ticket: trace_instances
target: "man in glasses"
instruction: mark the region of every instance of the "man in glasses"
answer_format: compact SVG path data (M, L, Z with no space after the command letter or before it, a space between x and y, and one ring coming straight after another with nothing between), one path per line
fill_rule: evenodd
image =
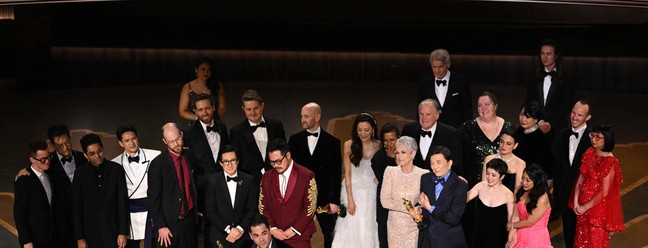
M147 197L148 181L148 171L151 161L160 154L160 151L148 149L144 149L140 147L136 128L130 124L119 126L116 131L116 136L119 144L125 151L113 159L112 161L121 165L124 169L126 176L126 185L128 192L130 215L130 233L126 248L139 248L142 240L144 240L144 247L148 248L152 247L152 235L150 227L150 223L147 219L149 206Z
M57 247L76 247L77 242L70 233L72 233L72 184L76 169L88 162L81 151L72 150L71 137L69 128L63 124L49 126L47 133L48 139L55 149L55 153L50 153L50 164L47 173L50 177L52 184L55 200L51 203L54 204L53 210L57 237L55 240ZM26 175L30 175L29 170L23 169L18 173L17 178Z
M168 147L150 163L148 182L149 215L152 223L153 239L157 247L175 247L190 248L197 247L195 223L196 223L197 193L194 178L194 170L197 166L195 157L191 151L183 149L183 134L175 123L169 122L162 127L163 141Z
M581 158L584 153L591 145L590 141L588 137L590 129L587 125L587 121L591 120L591 111L589 102L586 100L579 100L574 104L569 117L570 127L562 130L558 133L552 147L552 151L554 159L554 209L558 210L562 217L563 230L563 234L565 241L565 247L572 247L574 241L576 226L576 215L568 206L569 197L579 174L581 163Z
M268 143L267 149L269 162L274 169L264 173L261 185L259 212L266 216L270 225L270 232L273 237L284 242L290 246L298 248L305 247L311 247L311 238L316 229L313 218L316 211L317 195L317 188L313 172L293 161L287 145L284 140L277 138Z
M72 218L71 205L72 201L71 190L76 169L88 162L81 151L72 150L70 131L66 125L60 124L48 127L47 135L50 142L55 148L55 152L51 154L50 167L49 173L54 184L54 191L56 192L55 209L55 220L58 239L57 243L59 247L72 247L77 245L77 241L69 234L72 233Z
M261 179L262 173L271 169L268 165L268 159L266 155L266 148L269 141L279 138L285 141L285 133L283 125L281 121L269 118L263 115L264 108L264 104L263 100L256 90L246 90L242 96L242 109L246 116L246 120L233 127L230 131L231 144L237 149L241 160L239 162L240 170L245 172L254 176L258 183Z
M76 170L72 188L73 196L72 211L73 215L74 231L73 235L79 247L114 247L125 248L129 232L129 207L124 168L116 163L105 159L103 143L98 135L90 133L83 136L80 141L85 156L89 162Z
M204 219L205 186L207 185L207 178L212 174L223 171L221 166L217 165L219 158L219 151L221 147L229 143L226 125L222 122L214 119L214 106L213 99L210 95L202 94L196 98L193 111L194 111L198 119L185 129L183 138L185 146L192 150L196 158L198 167L196 167L195 176L198 186L198 199L197 199L199 222L202 229L202 220L204 220L204 237L205 247L209 246L210 223L208 219Z
M54 218L52 213L53 193L53 185L49 176L46 172L50 167L50 155L47 149L47 143L42 140L37 140L29 143L29 159L31 166L27 168L29 175L19 177L14 184L14 218L19 239L20 247L56 247L54 242L55 238L55 233Z
M249 240L249 236L244 234L249 230L249 224L250 220L258 210L257 208L259 191L258 185L252 176L244 172L236 170L239 162L235 148L229 144L221 148L220 162L223 172L219 172L212 174L209 178L209 184L206 189L205 202L205 213L211 224L209 237L211 244L209 247L219 247L219 245L226 247L240 247Z

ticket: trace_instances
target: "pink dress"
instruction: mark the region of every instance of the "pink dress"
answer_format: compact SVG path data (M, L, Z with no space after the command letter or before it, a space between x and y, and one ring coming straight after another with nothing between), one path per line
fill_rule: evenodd
M538 221L529 227L517 229L517 242L514 248L544 248L553 247L551 243L549 234L547 226L551 212L551 208L549 208ZM519 215L520 221L527 219L529 215L527 211L524 203L518 202L516 205Z

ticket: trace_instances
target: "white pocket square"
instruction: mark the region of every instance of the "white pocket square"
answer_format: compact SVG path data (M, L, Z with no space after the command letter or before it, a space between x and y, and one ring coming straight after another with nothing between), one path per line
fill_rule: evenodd
M453 93L452 95L453 97L457 95L459 95L459 93Z

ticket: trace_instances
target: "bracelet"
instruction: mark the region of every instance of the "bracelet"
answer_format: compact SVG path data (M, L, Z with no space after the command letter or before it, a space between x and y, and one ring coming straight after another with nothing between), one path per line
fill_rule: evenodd
M514 227L514 222L511 222L511 227L510 231L513 231L517 228Z

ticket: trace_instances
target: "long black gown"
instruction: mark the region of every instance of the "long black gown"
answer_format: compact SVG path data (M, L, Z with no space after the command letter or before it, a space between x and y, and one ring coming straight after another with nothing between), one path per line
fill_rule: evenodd
M508 235L506 228L508 214L507 213L507 207L505 203L495 207L486 206L479 197L476 197L476 208L477 212L475 224L475 233L472 247L487 247L500 248L505 247L507 241Z

